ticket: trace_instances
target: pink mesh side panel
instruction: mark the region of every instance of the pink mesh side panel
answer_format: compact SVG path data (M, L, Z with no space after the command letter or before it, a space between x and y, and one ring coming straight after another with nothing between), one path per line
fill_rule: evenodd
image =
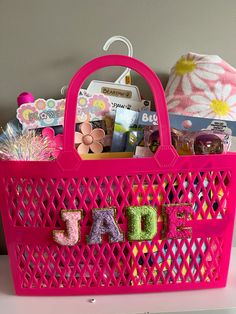
M61 209L83 209L84 217L83 216L82 229L91 226L91 211L93 208L116 207L117 211L116 217L119 224L124 224L126 220L124 208L128 206L151 205L157 207L159 219L161 219L161 204L168 204L189 203L193 204L193 209L192 220L200 220L223 219L227 210L226 203L228 192L228 186L231 176L231 171L204 171L202 172L185 172L165 174L157 174L153 173L122 176L108 176L68 178L40 178L36 179L32 178L15 178L13 177L4 179L4 184L10 211L10 221L13 226L36 227L59 227L64 225L59 214Z
M218 171L186 171L175 173L145 173L133 175L81 177L69 178L22 178L10 177L4 179L4 193L6 197L11 235L14 239L9 248L9 254L15 269L14 277L16 289L19 294L66 294L113 293L177 290L221 286L225 284L227 271L224 257L227 247L227 242L226 232L227 222L226 218L230 210L227 201L231 178L231 171ZM151 205L157 208L158 224L158 233L152 241L132 242L127 242L127 226L126 207L140 205ZM125 235L125 242L110 244L105 236L102 244L90 245L86 244L86 235L90 233L92 222L92 208L116 207L116 219L120 228ZM193 229L193 237L188 239L162 239L163 218L161 211L161 204L192 203L193 211L189 224ZM52 229L65 229L65 223L61 219L60 210L65 209L83 209L83 218L81 222L81 241L73 247L58 246L52 239Z

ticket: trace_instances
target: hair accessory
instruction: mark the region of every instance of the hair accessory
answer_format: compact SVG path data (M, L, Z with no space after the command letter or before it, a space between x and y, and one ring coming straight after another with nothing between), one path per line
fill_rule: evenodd
M75 132L75 143L79 145L77 149L78 153L81 154L87 154L90 150L94 153L101 153L103 150L103 146L101 143L102 139L105 137L105 133L103 129L99 128L97 128L93 130L91 124L87 122L85 122L80 125L80 131L82 132Z
M42 130L42 135L43 137L48 139L49 141L49 147L50 147L52 151L52 155L54 158L58 157L59 154L62 149L63 145L63 135L61 134L59 134L55 136L55 132L53 128L49 127L47 127Z
M127 208L127 214L129 219L128 228L128 239L131 241L139 241L152 240L155 235L156 235L157 231L157 214L155 208L151 206L133 206Z
M47 161L52 159L51 154L53 153L53 149L51 146L51 142L48 138L44 138L44 137L36 133L34 130L22 132L22 131L13 127L12 125L8 124L4 133L4 141L0 145L0 159L7 160L14 160L37 161Z
M87 239L88 244L92 244L101 243L102 241L102 235L107 234L109 235L109 240L111 243L114 242L121 242L125 239L123 235L120 231L118 226L114 218L115 214L115 209L113 208L103 208L101 209L93 209L93 214L92 214L94 222L90 233Z
M54 241L62 245L67 246L72 246L76 244L79 240L80 237L79 232L79 226L78 221L80 221L82 216L81 212L83 212L80 210L62 210L61 212L62 220L66 222L66 231L62 230L53 230L53 237Z

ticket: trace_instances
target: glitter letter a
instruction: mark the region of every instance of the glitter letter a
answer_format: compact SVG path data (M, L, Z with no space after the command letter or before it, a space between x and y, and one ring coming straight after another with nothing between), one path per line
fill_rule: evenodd
M107 234L108 234L109 238L109 242L119 242L123 241L123 235L120 231L118 226L114 218L115 213L115 209L113 208L104 208L100 209L93 209L93 214L92 214L94 222L92 226L91 231L87 239L88 244L92 244L101 243L102 241L102 235Z

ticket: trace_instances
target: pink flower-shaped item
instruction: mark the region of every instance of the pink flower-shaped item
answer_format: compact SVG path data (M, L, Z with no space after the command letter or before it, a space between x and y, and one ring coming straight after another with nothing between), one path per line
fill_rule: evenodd
M78 153L81 154L86 154L89 152L89 148L93 153L101 153L103 150L103 145L99 142L105 137L105 133L104 130L100 128L92 129L92 125L89 122L85 122L80 125L80 131L82 132L75 132L75 143L79 145L77 149Z
M62 149L63 143L63 135L61 134L59 134L55 136L55 132L53 128L49 127L47 127L43 129L42 134L43 137L48 139L50 140L50 144L49 146L51 150L51 155L55 158L57 157Z
M17 117L21 123L30 124L35 122L35 116L34 118L33 114L36 113L36 109L33 104L22 104L17 111ZM31 113L31 117L30 115Z
M109 112L111 108L111 104L108 97L107 97L102 94L94 94L89 100L88 104L89 110L90 112L95 114L97 116L104 116Z

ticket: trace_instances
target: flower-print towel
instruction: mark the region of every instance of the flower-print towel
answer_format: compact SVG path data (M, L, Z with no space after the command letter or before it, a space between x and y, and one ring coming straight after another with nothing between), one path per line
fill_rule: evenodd
M194 53L188 53L180 58L171 70L168 83L166 89L166 95L168 108L169 112L191 116L229 120L236 120L236 70L218 56L214 55L201 55Z

